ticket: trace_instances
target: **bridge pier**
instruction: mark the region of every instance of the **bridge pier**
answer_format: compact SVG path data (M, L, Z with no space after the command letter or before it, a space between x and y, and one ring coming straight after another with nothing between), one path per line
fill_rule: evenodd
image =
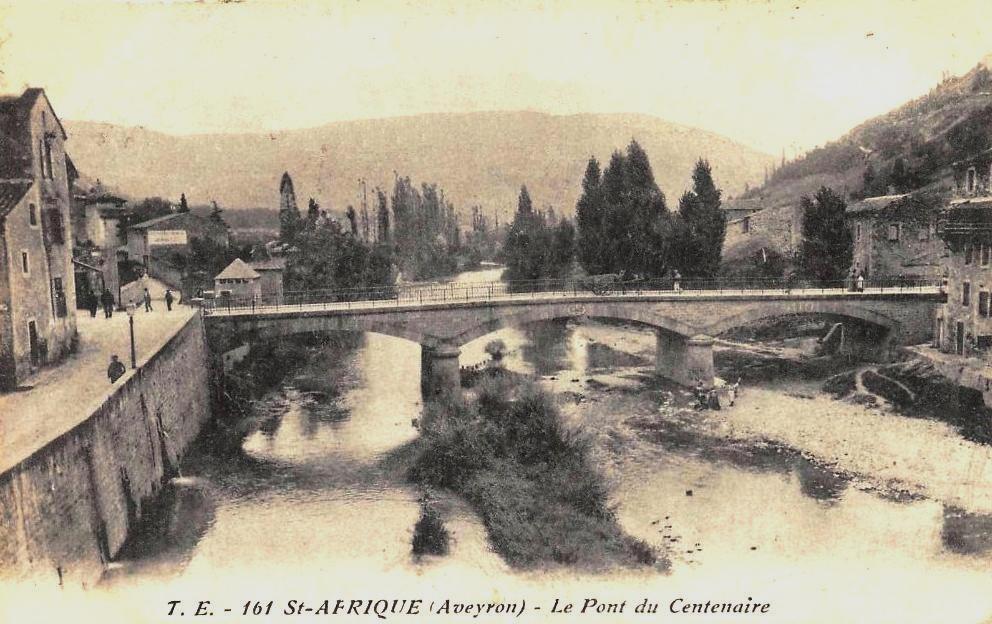
M697 335L689 338L669 332L658 330L656 334L656 374L686 386L694 386L701 378L707 387L712 386L715 374L713 360L713 338L705 335Z
M450 344L442 344L436 347L421 345L421 388L424 401L437 400L458 400L461 395L461 378L459 361L460 349Z

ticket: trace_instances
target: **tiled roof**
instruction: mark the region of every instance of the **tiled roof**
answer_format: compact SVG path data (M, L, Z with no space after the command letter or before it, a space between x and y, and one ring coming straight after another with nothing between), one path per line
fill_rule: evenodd
M255 279L261 277L258 273L239 258L236 258L219 274L214 279Z
M5 217L23 198L27 192L33 185L33 181L0 181L0 218Z
M137 230L141 229L145 229L159 223L173 219L188 213L174 213L155 218L131 226L127 229L133 229Z

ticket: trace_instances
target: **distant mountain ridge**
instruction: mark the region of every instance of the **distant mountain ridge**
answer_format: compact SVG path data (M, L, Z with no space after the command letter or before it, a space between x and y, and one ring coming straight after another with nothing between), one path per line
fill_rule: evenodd
M496 209L502 221L512 215L520 185L526 183L537 207L552 206L556 211L571 214L581 190L581 181L588 158L594 154L604 165L613 150L624 148L634 137L648 152L656 177L673 210L681 192L690 186L692 166L699 156L710 160L718 186L733 195L758 182L772 157L713 133L670 123L649 115L617 114L586 114L561 116L532 112L478 112L474 113L444 113L333 123L308 129L260 133L175 136L150 130L83 121L64 121L70 138L67 147L78 169L91 181L97 178L130 197L160 196L176 199L184 192L191 203L204 204L213 199L226 209L278 206L278 184L283 171L290 172L303 210L310 195L336 212L360 203L358 178L368 179L370 206L376 184L390 194L395 174L410 177L415 183L436 182L461 212L478 203L491 216Z

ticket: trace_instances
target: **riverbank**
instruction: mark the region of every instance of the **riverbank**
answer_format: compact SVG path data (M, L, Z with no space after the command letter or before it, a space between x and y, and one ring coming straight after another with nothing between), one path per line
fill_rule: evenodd
M608 505L609 495L606 483L590 460L590 444L579 430L565 424L551 396L512 376L495 371L480 377L472 391L476 398L467 405L429 405L410 478L425 488L446 488L465 498L479 514L488 531L492 548L512 566L522 568L563 565L593 570L651 565L667 569L667 560L647 544L623 533Z

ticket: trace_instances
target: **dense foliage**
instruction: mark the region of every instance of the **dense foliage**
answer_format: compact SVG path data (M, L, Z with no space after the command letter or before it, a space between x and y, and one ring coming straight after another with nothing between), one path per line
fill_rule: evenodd
M822 187L813 198L805 196L800 200L803 212L802 241L798 252L797 265L801 276L822 282L836 281L845 279L852 264L853 254L853 242L851 233L845 221L846 203L829 188Z
M656 184L648 156L636 141L632 141L624 153L614 152L606 169L600 175L600 167L595 158L589 160L582 185L583 192L577 204L579 261L588 274L610 273L646 277L664 276L671 268L687 276L713 276L718 271L725 229L721 207L721 191L716 188L709 163L702 159L697 161L693 175L693 189L682 196L677 215L668 211L664 195Z
M543 278L557 278L566 276L571 267L575 243L575 232L571 222L566 219L558 220L553 211L542 213L534 210L527 188L523 186L520 192L517 211L507 233L503 249L503 254L506 265L504 280L511 281L531 280Z

